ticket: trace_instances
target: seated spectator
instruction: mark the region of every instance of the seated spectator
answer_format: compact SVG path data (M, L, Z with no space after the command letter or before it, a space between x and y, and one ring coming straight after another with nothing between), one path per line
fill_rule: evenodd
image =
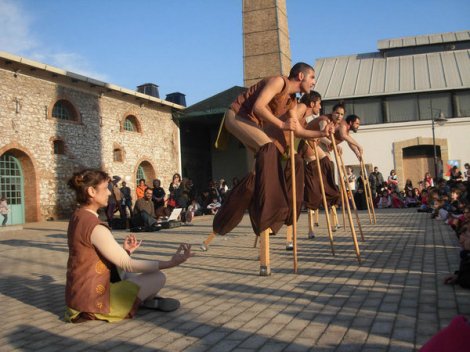
M466 230L459 236L459 242L462 248L460 255L460 263L459 270L452 275L448 276L444 279L444 283L449 284L457 284L464 288L470 288L470 226L464 229Z
M470 165L469 163L465 163L464 165L465 169L464 176L464 181L466 181L470 182Z
M163 311L173 311L181 305L176 299L156 297L156 294L164 287L166 278L161 270L177 266L192 256L190 244L181 244L170 261L144 260L134 260L130 256L141 244L132 234L126 237L123 248L118 244L107 226L99 221L97 210L107 205L109 192L108 187L109 175L102 171L89 169L74 174L67 184L76 192L76 199L80 206L72 215L67 232L69 251L67 266L65 294L66 308L65 321L77 323L89 320L99 320L114 322L133 317L140 306ZM122 279L116 268L122 269L123 277Z
M434 187L434 183L433 179L428 171L427 173L426 171L423 182L424 188L425 189L429 189L430 187Z
M402 208L404 207L404 203L400 197L398 193L398 192L395 191L391 193L391 197L392 207L395 208Z
M209 204L208 204L207 208L210 212L210 214L215 215L221 206L221 204L218 200L218 199L214 197L212 200L213 201Z
M389 176L387 181L388 185L388 188L392 190L390 191L398 191L398 178L394 169L390 171L390 176Z
M177 190L179 189L181 182L181 178L180 174L176 173L172 176L172 181L169 186L169 196L167 200L167 206L171 212L176 206L177 208Z
M413 190L408 190L405 197L404 202L405 207L415 207L418 205L418 201L416 196L414 194Z
M423 189L419 197L420 206L417 211L420 212L432 212L432 209L429 204L428 191L424 189Z
M126 212L126 216L127 214L127 208L129 211L130 217L132 217L132 199L131 190L127 185L125 181L122 181L120 190L123 198L122 199L122 203L123 211Z
M192 225L192 220L194 216L198 216L203 215L202 209L195 199L194 198L191 202L191 203L187 208L185 216L186 224L188 225Z
M384 190L383 192L382 190L382 194L379 198L379 200L377 206L380 209L386 208L390 208L392 205L391 199L388 193L388 190Z
M450 173L449 184L450 182L451 186L455 186L457 183L465 181L462 173L457 166L454 165L451 170Z
M152 200L154 205L155 213L157 217L157 218L163 216L169 216L169 215L165 209L165 198L166 194L165 191L161 185L161 181L158 179L154 179L153 182L153 189Z
M404 189L405 195L407 192L408 191L412 191L413 189L412 181L409 179L407 179L405 184Z
M137 199L143 198L144 196L145 190L147 189L147 185L146 184L145 179L140 179L139 182L138 186L136 188L136 193Z
M143 227L145 231L157 231L162 227L157 221L155 213L154 205L152 201L153 190L151 188L147 188L144 193L144 197L137 200L134 207L133 216L131 221L132 225L131 231L136 231L135 227Z

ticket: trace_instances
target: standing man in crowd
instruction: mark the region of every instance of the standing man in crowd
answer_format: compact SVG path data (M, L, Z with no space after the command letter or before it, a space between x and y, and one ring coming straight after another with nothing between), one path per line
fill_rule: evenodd
M129 209L130 216L131 218L133 214L132 211L132 199L131 190L127 185L125 181L121 182L121 186L120 190L123 198L122 199L122 203L123 211L126 212L126 209Z
M369 176L369 181L373 199L376 199L377 195L377 193L381 188L384 182L383 174L379 171L377 166L375 166L373 171Z

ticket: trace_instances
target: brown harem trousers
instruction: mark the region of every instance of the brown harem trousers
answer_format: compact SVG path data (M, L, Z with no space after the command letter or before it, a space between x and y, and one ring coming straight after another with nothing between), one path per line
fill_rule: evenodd
M305 167L305 201L306 207L313 210L318 210L322 202L322 197L316 162L317 161L310 161ZM340 193L334 179L334 163L330 161L328 157L325 157L320 160L320 167L328 205L340 205Z
M291 211L289 206L285 179L280 160L280 154L274 143L267 143L260 148L256 155L255 174L251 173L244 178L228 195L224 203L215 216L213 223L213 231L220 235L224 235L232 230L242 220L245 210L248 209L254 233L258 235L269 227L274 232L278 231L286 221Z

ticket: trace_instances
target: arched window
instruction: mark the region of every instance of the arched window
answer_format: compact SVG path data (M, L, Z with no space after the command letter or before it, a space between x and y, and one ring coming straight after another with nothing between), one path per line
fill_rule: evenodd
M126 117L124 121L124 130L134 132L140 132L139 124L136 117L132 115L130 115Z
M155 170L151 164L147 161L143 160L138 166L136 172L136 179L138 183L138 180L142 179L146 180L146 183L149 184L153 181L152 180L156 178L156 175Z
M53 153L56 155L61 155L65 154L65 145L64 141L60 140L54 140L53 143Z
M121 148L117 147L116 146L113 150L113 161L116 162L123 162L124 160L123 154L123 150Z
M52 112L52 117L62 120L71 121L78 121L78 115L73 105L68 101L67 100L61 99L56 102L53 107Z

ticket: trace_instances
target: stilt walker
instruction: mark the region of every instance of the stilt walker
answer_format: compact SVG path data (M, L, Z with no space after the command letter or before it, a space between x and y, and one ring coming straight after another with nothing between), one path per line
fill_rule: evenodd
M347 212L353 240L354 245L357 258L359 263L361 263L361 259L360 252L354 225L351 212L351 211L348 200L344 204L346 208ZM337 164L338 166L340 162L339 155L336 144L335 137L331 135L331 140ZM339 175L339 177L341 181L340 183L344 183L344 176L343 171L341 167L338 167ZM341 190L343 193L345 198L347 199L347 194L346 196L344 185L343 186Z

